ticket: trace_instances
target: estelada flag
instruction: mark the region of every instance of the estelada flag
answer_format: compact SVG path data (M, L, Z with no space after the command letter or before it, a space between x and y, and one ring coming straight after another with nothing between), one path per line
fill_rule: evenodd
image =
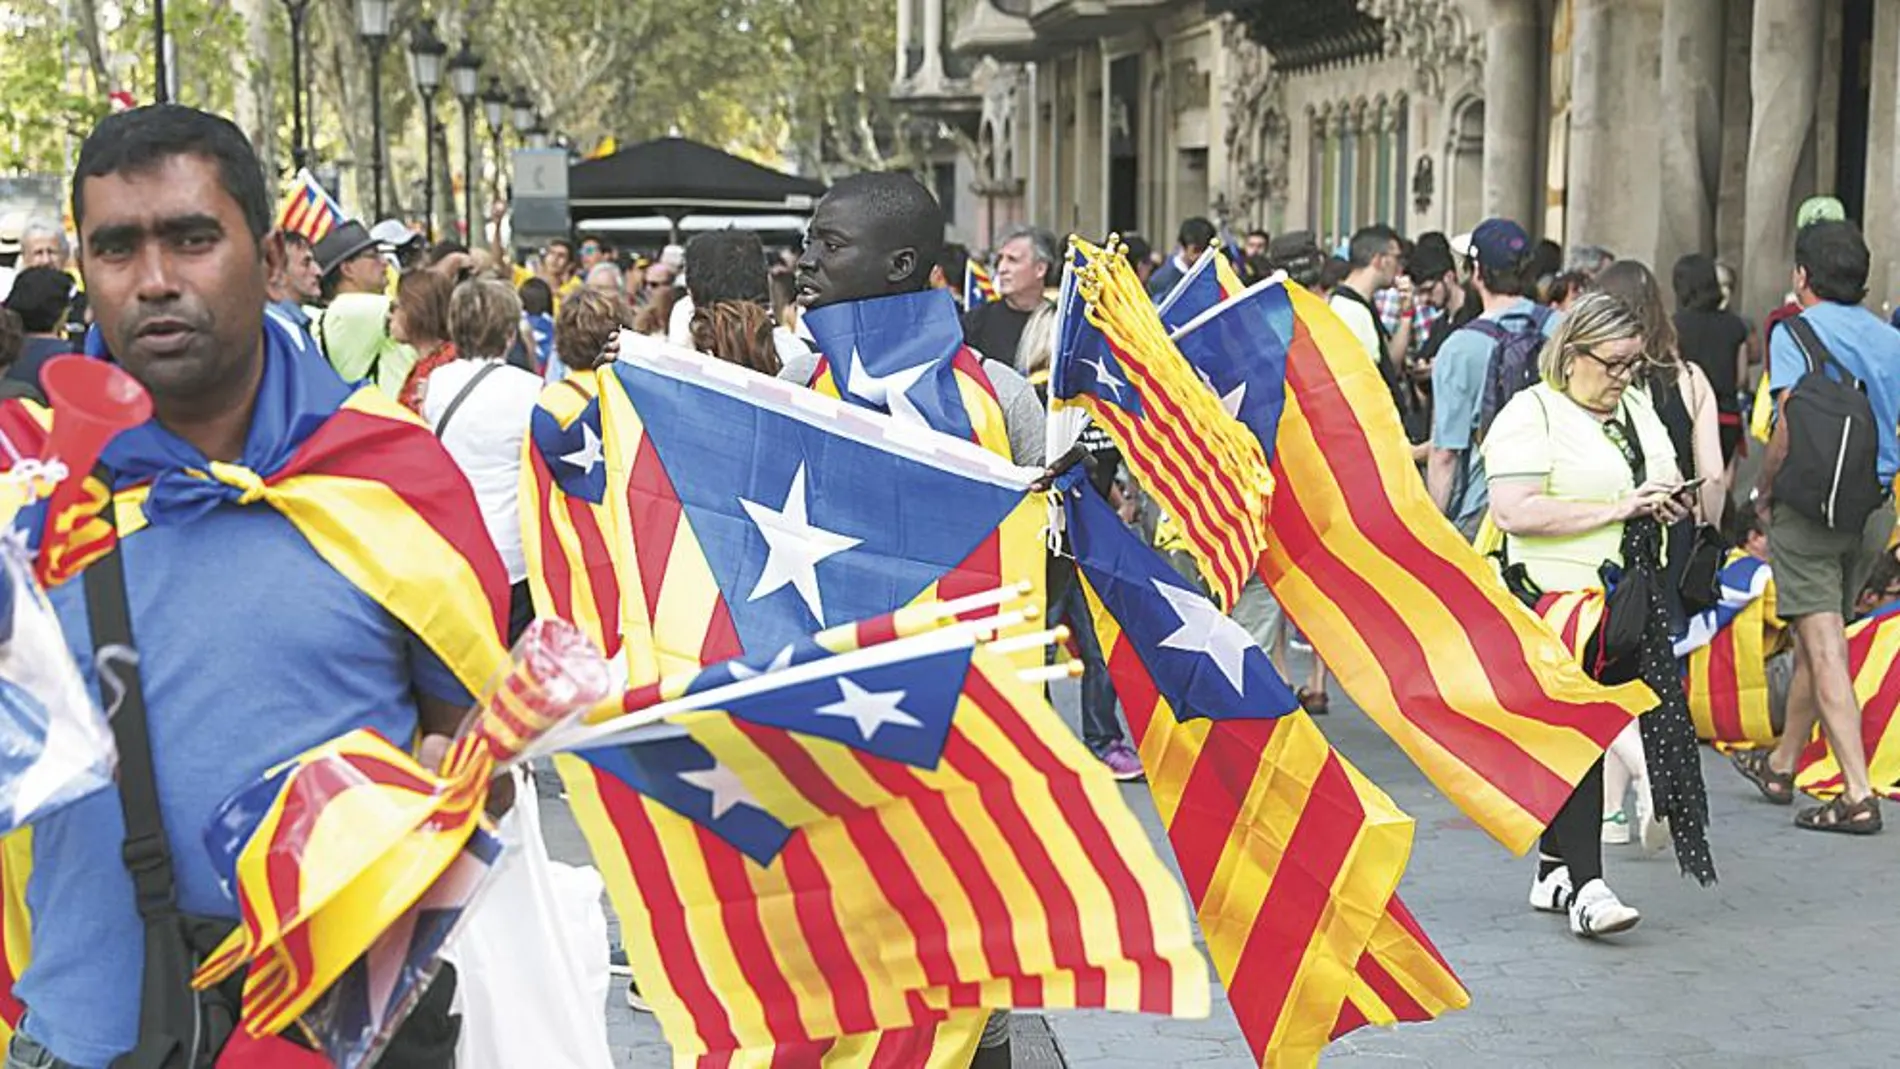
M1900 704L1900 671L1895 671L1896 655L1900 655L1900 602L1893 602L1847 627L1849 666L1862 712L1862 738L1871 783L1878 794L1900 801L1900 730L1895 729L1895 713ZM1796 770L1796 789L1822 798L1832 798L1844 791L1844 778L1823 734L1817 729L1815 737L1804 750Z
M294 179L292 185L281 206L278 222L279 229L300 234L314 244L336 227L345 218L341 206L322 186L308 169L300 169Z
M1090 486L1074 481L1063 490L1067 526L1097 634L1213 960L1255 1060L1274 1066L1313 1065L1327 1041L1362 1025L1428 1020L1469 1003L1468 993L1394 893L1413 842L1413 821L1330 747L1247 633L1180 578L1127 528Z
M621 652L619 590L615 570L615 527L605 502L606 474L601 435L597 371L574 372L542 391L523 443L520 519L530 592L537 616L559 618L574 624L611 659Z
M961 292L961 304L966 311L997 300L997 296L993 278L987 266L974 258L968 258L966 262L966 267Z
M1786 627L1775 612L1775 590L1771 567L1764 561L1737 551L1719 573L1720 602L1690 621L1686 635L1675 644L1677 656L1685 659L1685 689L1697 737L1725 749L1754 748L1774 745L1778 736L1772 722L1766 661L1780 646Z
M738 1057L782 1064L964 1064L990 1006L1099 1007L1193 1015L1205 1011L1208 987L1180 895L1109 779L1016 670L1040 657L973 660L934 769L872 755L860 747L735 716L692 717L675 737L618 751L646 765L623 779L613 757L561 764L577 814L613 893L634 970L678 1057L716 1065ZM1021 581L1041 585L1045 507L1023 495L1034 475L977 446L695 355L660 355L603 374L602 405L610 508L629 533L622 602L629 662L676 672L742 653L767 657L824 626ZM927 724L889 680L836 699L864 710L869 693ZM916 729L879 726L898 744Z
M1384 382L1326 303L1294 284L1268 281L1246 292L1267 302L1255 348L1284 352L1285 402L1271 451L1276 488L1260 575L1349 693L1461 810L1513 851L1526 851L1629 719L1656 704L1653 694L1639 683L1607 688L1589 679L1561 643L1506 590L1496 573L1439 513L1427 496ZM1236 389L1278 389L1271 361L1229 359L1202 367L1217 397ZM1212 347L1196 344L1193 323L1174 339L1191 364Z
M1177 283L1156 305L1156 311L1164 327L1171 332L1178 330L1210 308L1241 293L1244 287L1223 251L1217 245L1207 248Z

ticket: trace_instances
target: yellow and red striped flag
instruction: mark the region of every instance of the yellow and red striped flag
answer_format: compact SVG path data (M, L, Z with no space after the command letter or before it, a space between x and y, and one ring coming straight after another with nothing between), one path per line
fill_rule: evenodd
M1066 523L1095 628L1216 969L1256 1060L1271 1066L1313 1065L1329 1040L1361 1025L1426 1020L1469 1003L1468 993L1394 894L1413 843L1414 822L1331 748L1246 633L1182 580L1128 529L1093 489L1072 478L1064 488Z
M281 206L278 224L279 229L300 234L314 244L336 227L345 218L340 204L330 195L307 169L300 169Z
M1206 366L1213 393L1222 396L1245 384L1243 405L1275 384L1263 378L1274 354L1285 354L1285 402L1271 453L1276 489L1261 576L1353 698L1461 810L1514 852L1528 849L1583 775L1629 721L1656 701L1640 683L1606 688L1587 678L1570 652L1506 590L1494 571L1438 512L1426 494L1386 385L1326 303L1294 284L1262 284L1275 301L1258 359ZM1176 335L1187 352L1201 325Z
M1862 734L1870 780L1877 794L1900 801L1900 730L1895 729L1896 709L1900 707L1900 671L1896 671L1896 657L1900 655L1900 602L1894 602L1847 627L1849 667L1853 677L1856 696L1862 708ZM1795 785L1801 792L1829 799L1842 793L1845 786L1838 765L1823 734L1817 729L1815 737L1803 751L1797 768Z
M575 809L620 912L629 957L679 1059L706 1065L964 1065L991 1006L1100 1007L1188 1015L1203 1013L1209 992L1180 894L1106 775L1016 671L1041 656L1019 663L978 655L934 767L906 767L831 740L711 715L687 718L663 762L635 749L560 762ZM1045 506L1021 493L1032 475L975 446L727 365L663 353L602 376L610 511L624 528L623 628L633 684L739 654L767 657L814 630L912 604L1025 582L1041 587ZM771 546L793 528L827 553L807 570Z
M538 616L563 619L574 625L611 659L621 651L619 587L615 572L614 524L605 502L606 471L601 438L597 372L576 372L543 390L523 443L524 458L520 487L520 523L531 596Z
M1675 645L1678 656L1685 658L1685 689L1697 737L1724 750L1773 746L1778 738L1771 717L1766 660L1779 646L1786 627L1775 612L1775 590L1771 569L1766 562L1737 552L1720 572L1721 603L1691 621L1687 635Z

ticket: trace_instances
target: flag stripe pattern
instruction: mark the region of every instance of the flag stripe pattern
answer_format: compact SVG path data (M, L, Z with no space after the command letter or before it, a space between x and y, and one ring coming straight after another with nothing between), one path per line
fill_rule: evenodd
M680 719L689 739L791 831L769 865L748 860L717 834L585 760L561 759L571 799L615 900L636 974L678 1055L705 1064L817 1064L798 1057L822 1051L823 1064L920 1064L921 1040L966 1059L991 1005L1084 1006L1194 1014L1207 1005L1207 983L1179 895L1106 776L1008 663L984 653L975 662L936 769L899 765L822 738L708 713ZM627 532L621 576L624 654L636 685L742 653L739 630L694 519L673 486L673 471L619 375L602 380L610 512ZM917 600L944 598L1022 580L1041 586L1044 504L1025 500L956 567L923 590ZM796 391L796 408L817 428L894 422L723 366L707 374L746 374L743 389ZM1000 409L984 390L991 412L971 412L971 428L1005 451ZM959 385L982 391L981 380L966 375Z
M560 618L576 625L610 659L620 652L619 585L615 572L614 524L604 501L604 458L599 455L599 410L594 398L598 391L596 372L576 372L544 391L525 440L521 482L521 528L531 594L538 616Z
M307 169L300 169L281 207L278 225L279 229L301 234L313 244L326 235L345 218L340 205L322 186Z
M1493 571L1436 511L1424 491L1385 386L1325 303L1295 285L1287 285L1296 317L1287 345L1288 392L1273 460L1277 489L1262 576L1351 696L1464 812L1511 850L1527 850L1582 776L1632 717L1655 703L1650 691L1637 684L1608 689L1588 680L1569 651L1508 593Z
M1862 714L1862 733L1870 780L1876 792L1900 801L1900 730L1895 729L1896 708L1900 708L1900 671L1893 670L1900 651L1900 612L1894 612L1899 603L1847 627L1849 665ZM1817 730L1815 737L1804 750L1796 770L1796 789L1823 798L1834 798L1846 788L1840 770L1824 736Z

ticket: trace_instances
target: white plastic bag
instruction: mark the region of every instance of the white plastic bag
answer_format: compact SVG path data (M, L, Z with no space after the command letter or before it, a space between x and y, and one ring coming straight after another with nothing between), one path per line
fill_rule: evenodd
M499 869L445 955L457 968L457 1007L463 1018L457 1053L457 1069L613 1069L603 1008L610 982L607 924L602 899L602 882L595 869L555 863L547 856L533 781L517 773L517 802L499 827L507 846Z

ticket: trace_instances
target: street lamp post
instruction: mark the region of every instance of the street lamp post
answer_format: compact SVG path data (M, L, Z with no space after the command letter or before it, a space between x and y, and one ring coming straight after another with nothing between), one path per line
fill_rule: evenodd
M533 123L525 136L528 146L533 149L543 150L549 147L551 134L541 113L537 110L534 114Z
M490 135L494 165L494 181L491 188L491 195L494 200L500 199L503 150L502 137L504 120L510 101L509 94L503 86L500 77L491 75L487 87L481 97L485 121Z
M310 156L305 138L304 111L303 39L310 0L284 0L290 24L292 99L292 157L294 166L300 170L309 166Z
M467 227L466 239L473 243L477 226L476 199L477 178L475 173L476 157L474 118L480 88L479 75L482 59L472 48L469 40L465 35L459 50L449 63L450 87L462 106L464 146L464 174L465 216Z
M392 0L356 0L357 27L359 36L370 51L370 84L373 140L371 165L373 217L379 220L383 214L383 194L385 159L381 98L381 59L390 32Z
M423 107L425 131L424 227L431 241L436 238L435 159L435 97L441 83L444 59L449 47L436 36L433 19L420 19L412 34L409 49L412 60L414 78Z

